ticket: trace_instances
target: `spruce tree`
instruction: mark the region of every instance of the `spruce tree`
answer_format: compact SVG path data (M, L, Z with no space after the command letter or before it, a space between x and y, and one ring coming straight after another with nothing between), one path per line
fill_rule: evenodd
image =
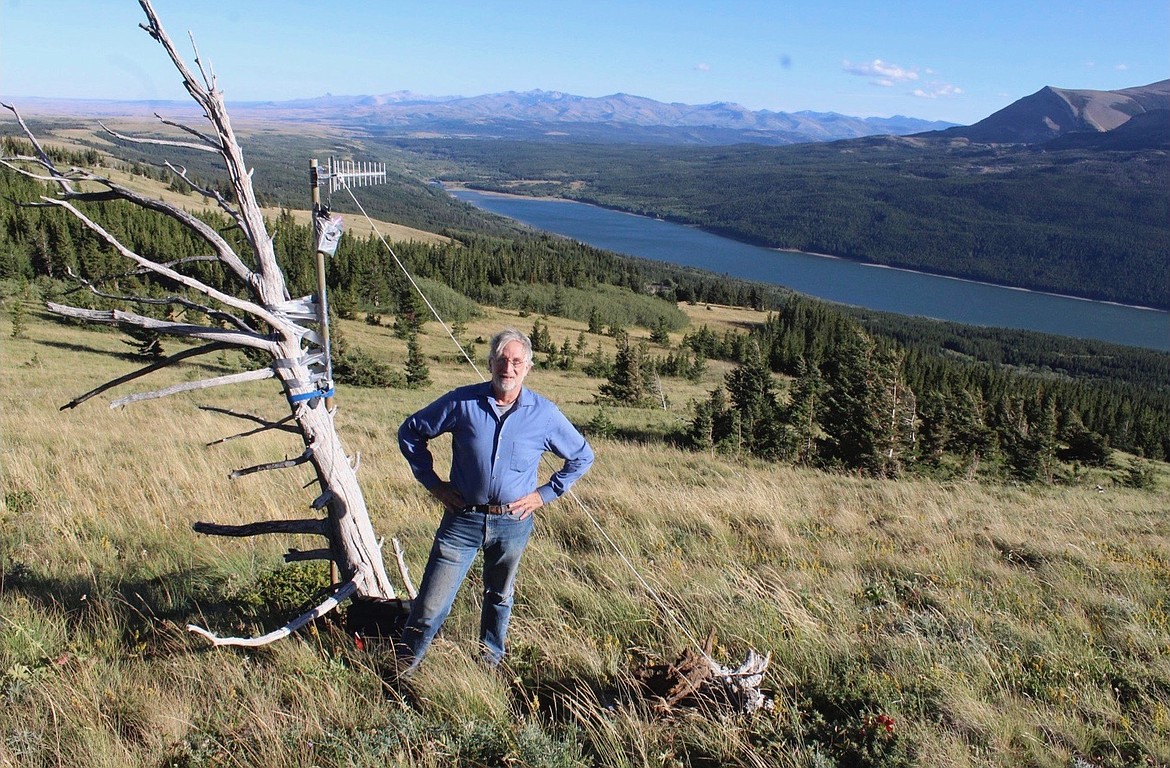
M738 416L741 450L766 458L775 459L783 455L783 428L780 411L776 400L775 383L770 371L764 362L758 344L753 340L749 345L744 362L725 376L725 384L733 410Z
M638 405L644 402L646 395L646 387L642 372L642 356L639 350L630 344L628 335L623 335L608 382L599 388L601 395L615 402L630 405Z
M873 366L874 343L860 329L852 328L831 349L826 360L826 391L823 421L824 436L818 444L818 454L821 461L831 467L872 472L879 468L878 446L881 427L876 421L872 405L875 398L875 384Z
M783 416L787 428L786 453L794 464L811 464L816 455L816 442L820 433L820 415L825 387L824 382L816 366L808 364L802 357L797 360L798 376L792 387L792 394Z
M414 389L425 387L430 383L429 370L423 357L416 333L407 338L407 359L405 365L405 378L407 387Z
M655 321L651 329L650 342L664 346L670 346L669 329L669 324L664 316L660 315Z
M590 310L588 321L588 332L597 335L602 335L604 328L604 324L597 306L593 306Z
M19 297L15 297L10 311L11 325L10 337L14 339L21 339L25 338L27 328L25 303Z
M571 369L575 361L577 354L575 349L569 338L566 336L560 349L558 360L558 367L563 370L567 370Z

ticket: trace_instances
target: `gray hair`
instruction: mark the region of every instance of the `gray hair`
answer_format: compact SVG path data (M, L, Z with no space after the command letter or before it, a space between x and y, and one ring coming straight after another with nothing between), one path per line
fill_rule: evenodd
M531 366L533 362L533 354L531 341L527 335L512 328L506 328L493 336L489 343L488 361L489 365L501 356L504 348L511 342L519 342L523 346L526 362Z

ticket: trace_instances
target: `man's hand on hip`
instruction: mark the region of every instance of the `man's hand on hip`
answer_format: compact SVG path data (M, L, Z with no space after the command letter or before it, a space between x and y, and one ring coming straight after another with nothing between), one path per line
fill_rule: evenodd
M443 482L430 490L431 495L443 504L447 509L455 511L463 509L466 504L460 492L449 482Z
M518 514L521 520L525 519L545 504L539 492L534 491L507 505L509 514Z

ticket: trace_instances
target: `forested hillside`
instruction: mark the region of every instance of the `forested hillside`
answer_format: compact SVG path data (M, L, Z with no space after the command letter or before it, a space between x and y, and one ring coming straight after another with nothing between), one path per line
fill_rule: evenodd
M1107 464L1112 448L1160 459L1170 454L1170 354L1014 332L975 329L839 309L776 289L613 254L558 237L467 233L448 244L397 243L395 252L428 287L450 321L467 320L484 304L574 319L619 341L616 358L592 351L587 339L541 339L538 319L533 329L544 364L577 369L607 381L598 396L619 406L647 405L657 376L692 376L710 359L729 360L741 368L707 403L697 403L692 424L674 437L695 446L890 476L914 470L948 473L979 471L1053 483L1077 464ZM44 292L60 292L64 275L73 273L111 293L125 294L140 281L74 220L58 210L17 206L13 200L34 200L45 189L5 171L0 176L0 279L45 281ZM398 327L426 322L426 312L377 239L349 236L329 264L328 281L335 311L377 323L392 315ZM174 223L126 206L110 206L103 217L127 245L165 261L199 254L197 243ZM309 231L285 213L271 223L278 254L292 290L303 296L316 288ZM761 309L758 322L735 333L689 328L677 302L725 304ZM358 369L371 362L358 356L338 366L363 382L393 383L392 377L365 375ZM112 299L88 292L69 299L106 307ZM213 286L221 282L205 263L188 265ZM630 340L630 329L649 329L653 348ZM773 385L773 372L793 378L786 391ZM135 289L163 296L168 286L146 285ZM678 347L668 346L671 331L686 333ZM68 159L80 163L95 159L86 153ZM1074 466L1058 472L1058 459Z
M1163 308L1170 308L1170 261L1165 255L1170 238L1170 156L1158 150L1116 152L992 146L942 138L884 137L789 147L729 146L714 148L681 148L468 141L401 141L397 145L441 163L442 178L480 188L524 194L555 195L695 225L743 241L1088 298Z

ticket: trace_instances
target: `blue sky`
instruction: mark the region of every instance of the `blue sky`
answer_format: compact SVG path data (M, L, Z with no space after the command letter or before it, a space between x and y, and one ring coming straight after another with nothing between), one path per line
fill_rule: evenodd
M1114 90L1170 78L1170 4L1167 0L942 2L834 0L616 1L606 0L315 0L153 0L165 27L190 60L190 31L205 62L210 62L229 101L278 100L333 94L381 94L404 90L427 95L463 95L544 89L595 97L622 92L664 101L697 104L728 100L756 110L837 112L857 116L907 116L971 123L1044 86ZM135 0L0 0L0 95L19 104L20 96L178 100L186 97L163 52L137 25L145 17Z

